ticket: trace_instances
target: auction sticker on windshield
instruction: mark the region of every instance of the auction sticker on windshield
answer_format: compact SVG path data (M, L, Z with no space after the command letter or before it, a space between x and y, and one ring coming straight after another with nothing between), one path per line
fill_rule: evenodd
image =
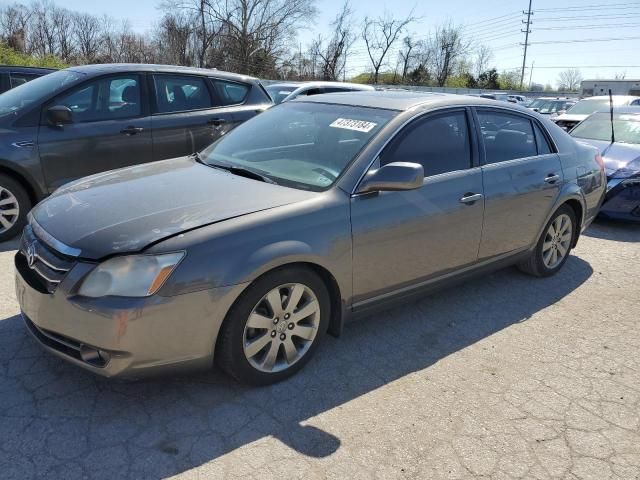
M331 126L329 127L346 129L351 130L368 133L377 125L376 123L360 120L339 118L329 125Z

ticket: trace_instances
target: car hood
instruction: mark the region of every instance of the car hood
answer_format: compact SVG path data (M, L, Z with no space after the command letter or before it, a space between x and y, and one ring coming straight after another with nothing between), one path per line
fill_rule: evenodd
M640 145L627 144L623 143L612 143L609 141L593 140L589 139L575 138L578 140L593 146L599 150L604 162L607 175L610 175L617 170L625 167L632 161L640 159Z
M61 188L32 211L33 219L53 238L81 252L80 257L98 259L112 254L139 251L150 244L182 232L228 219L308 199L318 194L280 186L242 177L198 163L193 158L187 157L136 166L87 177Z

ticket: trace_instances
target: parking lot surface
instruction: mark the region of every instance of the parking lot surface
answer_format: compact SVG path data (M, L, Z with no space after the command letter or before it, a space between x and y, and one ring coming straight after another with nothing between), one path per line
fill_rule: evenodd
M426 297L422 301L349 323L341 339L329 337L310 364L293 379L265 388L242 387L218 372L132 382L99 379L44 352L28 335L19 316L13 290L13 258L16 242L0 245L0 475L3 479L42 478L287 478L420 478L424 479L493 478L640 479L640 227L600 222L589 229L559 275L548 279L532 279L511 268Z

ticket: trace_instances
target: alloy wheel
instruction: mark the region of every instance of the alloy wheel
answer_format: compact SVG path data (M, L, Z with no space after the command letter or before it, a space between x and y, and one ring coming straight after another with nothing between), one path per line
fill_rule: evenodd
M572 239L572 223L571 218L565 213L557 216L550 225L546 233L542 248L542 258L545 265L548 269L553 269L559 265L565 258L569 251Z
M271 373L285 370L298 361L306 354L316 337L320 323L320 305L314 292L308 286L298 283L292 283L279 286L270 291L255 305L245 325L243 339L243 351L248 362L256 369L263 372Z
M12 228L18 220L20 211L18 201L15 195L10 191L0 185L0 234L4 233Z

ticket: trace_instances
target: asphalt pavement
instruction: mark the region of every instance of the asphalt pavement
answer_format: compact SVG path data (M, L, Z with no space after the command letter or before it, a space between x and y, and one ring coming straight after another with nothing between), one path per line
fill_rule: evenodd
M13 286L13 257L17 242L0 245L0 479L52 478L178 478L431 479L485 478L640 479L640 226L600 222L589 229L558 276L537 280L509 268L429 296L420 301L349 323L340 339L329 337L314 359L295 378L267 388L245 388L217 371L134 382L100 379L44 352L28 334L20 318Z

